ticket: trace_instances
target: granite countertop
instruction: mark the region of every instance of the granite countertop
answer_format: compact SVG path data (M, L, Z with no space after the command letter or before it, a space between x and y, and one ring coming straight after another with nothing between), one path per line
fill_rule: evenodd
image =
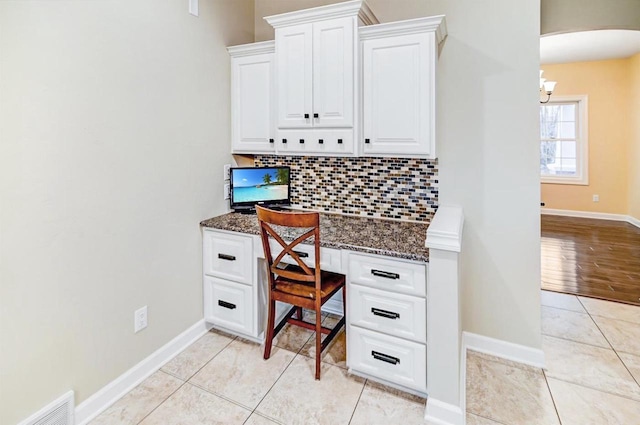
M428 250L425 246L426 233L429 223L415 223L332 214L320 213L321 246L329 248L343 249L419 261L428 261ZM200 222L201 227L259 235L260 231L256 215L252 214L229 213ZM293 240L296 236L296 229L288 229L281 235L286 239ZM312 243L312 238L306 241Z

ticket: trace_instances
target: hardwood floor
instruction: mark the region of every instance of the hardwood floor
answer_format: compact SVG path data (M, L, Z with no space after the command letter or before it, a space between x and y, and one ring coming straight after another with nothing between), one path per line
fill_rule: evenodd
M545 215L541 215L542 238L541 242L542 252L541 272L542 280L542 289L622 302L640 306L640 228L624 222Z

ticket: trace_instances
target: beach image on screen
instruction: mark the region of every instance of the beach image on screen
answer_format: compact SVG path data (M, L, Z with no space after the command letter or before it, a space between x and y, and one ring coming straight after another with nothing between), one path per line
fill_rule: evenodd
M288 198L289 169L283 168L259 168L254 169L233 169L233 202L265 202L287 200Z

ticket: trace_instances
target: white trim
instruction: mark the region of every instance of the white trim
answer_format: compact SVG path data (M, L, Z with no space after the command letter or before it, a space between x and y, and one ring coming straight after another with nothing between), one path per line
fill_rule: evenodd
M578 144L577 149L579 149L579 156L577 159L577 170L579 170L579 175L575 177L557 176L541 176L541 184L548 184L583 185L589 185L589 172L588 123L588 95L572 95L570 96L554 96L549 103L568 102L576 102L578 105L577 117L578 121L578 128L579 134L577 134L576 143Z
M182 351L207 332L212 327L202 319L180 334L133 367L106 385L76 407L75 414L77 425L85 425L152 374L158 370L176 355Z
M281 14L264 17L263 19L273 27L276 28L307 23L322 20L339 18L344 17L358 16L364 22L377 20L369 7L365 13L360 13L361 8L364 1L360 0L353 0L334 4L307 9L294 11Z
M640 220L629 215L608 213L584 211L568 210L544 208L541 208L541 214L583 218L585 218L618 221L626 222L640 228Z
M260 54L266 54L275 52L275 43L274 39L269 41L266 41L246 44L227 47L228 52L230 56L234 57L249 56Z
M466 354L467 349L469 349L501 358L540 368L545 368L545 358L543 350L509 342L465 331L462 338L463 342L463 352Z
M360 41L368 39L372 39L400 35L420 33L430 32L434 32L436 40L436 44L440 44L447 35L447 29L445 15L434 16L405 20L363 27L358 28L359 37Z
M69 424L75 424L73 407L74 405L74 391L69 391L64 394L42 408L19 423L18 425L31 425L38 421L42 420L44 416L45 416L55 409L64 404L68 403L67 410L68 408L68 417L70 420Z
M447 251L460 252L461 248L464 219L462 208L454 206L446 206L439 206L435 215L428 228L425 242L425 246L430 249L438 249Z
M434 425L463 425L466 423L465 412L458 406L443 402L433 398L428 398L425 413L424 419Z

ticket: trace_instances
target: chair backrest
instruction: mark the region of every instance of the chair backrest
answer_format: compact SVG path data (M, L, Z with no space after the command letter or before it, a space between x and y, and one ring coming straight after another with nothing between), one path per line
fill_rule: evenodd
M320 247L319 214L315 212L279 212L256 206L257 215L261 230L261 237L266 260L268 264L270 282L273 287L273 274L296 281L307 282L316 282L316 290L320 289ZM314 238L315 256L315 270L313 270L301 259L299 254L294 249L297 245L312 237ZM291 242L287 243L273 226L280 226L288 228L309 229L301 232L295 232L296 238ZM296 261L301 271L286 270L278 267L286 254ZM274 260L268 238L271 237L283 247L282 251Z

